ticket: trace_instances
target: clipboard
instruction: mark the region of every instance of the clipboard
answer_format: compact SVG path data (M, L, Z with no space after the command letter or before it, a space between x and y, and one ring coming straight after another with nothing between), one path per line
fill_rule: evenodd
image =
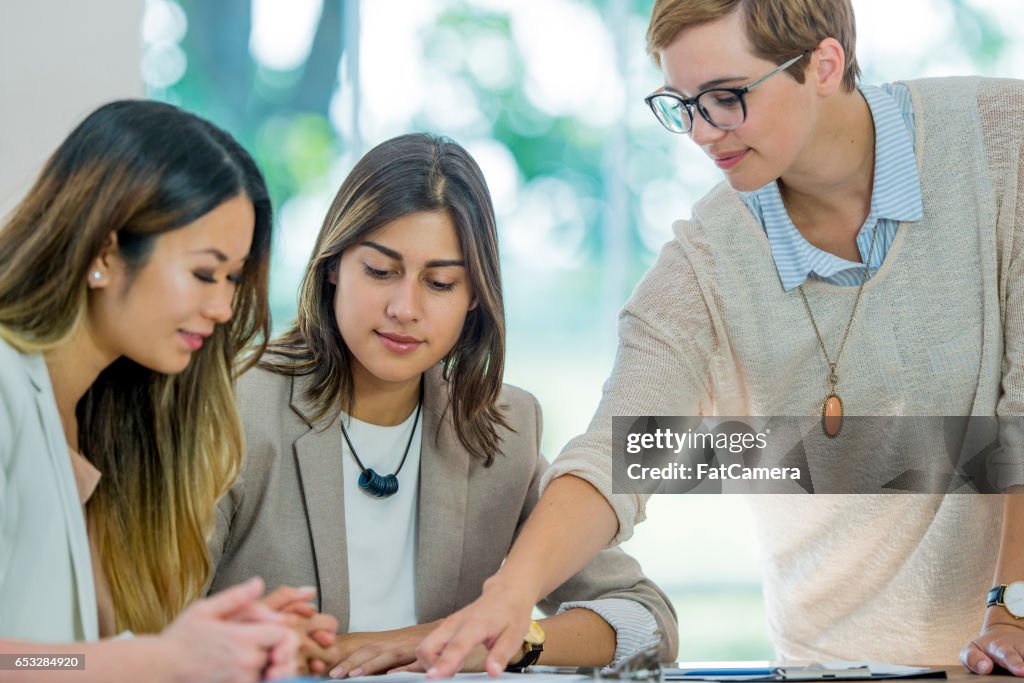
M830 662L828 663L797 666L785 665L762 667L722 667L667 668L663 670L664 681L718 681L727 683L835 681L858 681L912 679L947 679L945 670L918 667L860 662Z

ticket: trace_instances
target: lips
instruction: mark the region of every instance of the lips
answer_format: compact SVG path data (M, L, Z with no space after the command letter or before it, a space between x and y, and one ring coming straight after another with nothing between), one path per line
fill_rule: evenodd
M423 341L413 337L387 332L375 331L378 337L385 348L393 352L401 354L411 353L420 347Z
M199 333L183 330L178 330L179 334L185 342L188 347L193 351L199 350L203 345L206 338L210 336L210 333Z
M739 151L719 153L710 153L710 155L718 167L727 170L737 165L746 155L749 149Z

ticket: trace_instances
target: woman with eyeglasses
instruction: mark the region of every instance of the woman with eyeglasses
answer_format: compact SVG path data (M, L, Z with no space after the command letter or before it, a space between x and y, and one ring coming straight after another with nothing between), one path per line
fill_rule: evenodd
M644 517L646 494L612 494L612 417L622 415L821 416L817 434L839 459L858 457L863 468L887 468L888 450L851 452L843 416L1022 416L1024 410L1024 82L974 78L921 80L875 87L860 83L854 49L854 18L850 0L656 0L648 29L648 48L666 81L646 102L665 129L691 137L726 176L674 229L674 234L619 316L619 355L590 430L568 444L546 475L540 503L500 571L486 583L482 598L450 618L420 645L419 658L433 676L452 675L471 646L487 644L489 672L497 673L522 641L532 597L558 583L601 547L624 540ZM997 665L1024 676L1023 584L1024 500L1020 495L751 496L763 548L769 626L780 659L957 662L984 674ZM1018 450L1000 487L1024 485Z
M271 233L270 205L264 182L252 159L231 136L204 120L163 103L119 100L91 113L54 152L35 184L0 230L0 643L5 680L59 680L252 681L294 673L296 640L282 616L258 603L264 587L258 578L198 602L208 578L209 560L205 544L218 498L231 484L242 459L242 435L232 385L238 354L267 331L267 279ZM112 639L127 630L137 637Z
M247 459L237 483L219 505L217 530L210 544L215 566L214 590L260 574L269 584L316 586L320 610L337 618L340 630L335 643L309 651L309 670L342 678L416 667L415 647L437 622L480 595L484 580L498 569L535 503L546 462L540 453L541 412L534 397L503 383L505 328L497 234L491 199L481 170L464 148L449 139L413 133L385 141L364 155L342 184L325 219L301 284L297 320L239 382L239 403L247 441ZM638 564L619 549L603 551L531 601L547 615L533 629L532 641L511 664L604 665L653 647L663 661L676 659L676 619L667 597L641 573ZM482 670L483 649L467 661L468 668Z

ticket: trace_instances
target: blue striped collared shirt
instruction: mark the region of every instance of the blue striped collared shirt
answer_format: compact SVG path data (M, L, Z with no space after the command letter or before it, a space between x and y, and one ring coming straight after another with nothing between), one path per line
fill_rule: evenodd
M869 275L880 267L893 242L900 222L920 220L923 216L921 190L914 150L915 125L910 94L906 87L898 84L886 84L880 87L860 84L859 88L870 108L875 128L875 163L870 212L856 239L862 260L866 259L873 230L878 222L878 233L871 259ZM809 277L844 286L860 285L864 264L850 261L815 247L807 241L791 221L783 203L777 183L773 181L754 191L740 194L753 215L764 227L784 290L789 291L801 285Z

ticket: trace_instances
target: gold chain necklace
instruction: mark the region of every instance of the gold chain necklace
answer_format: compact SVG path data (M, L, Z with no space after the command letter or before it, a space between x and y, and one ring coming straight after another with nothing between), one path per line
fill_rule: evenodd
M836 392L838 382L837 367L842 353L845 347L870 269L871 258L876 239L880 221L876 220L864 266L864 271L846 327L834 360L829 357L802 283L798 288L819 343L820 348L829 367L829 373L827 380L830 386L830 391L823 401L821 408L821 422L823 431L828 438L836 438L841 431L843 419L843 402Z

